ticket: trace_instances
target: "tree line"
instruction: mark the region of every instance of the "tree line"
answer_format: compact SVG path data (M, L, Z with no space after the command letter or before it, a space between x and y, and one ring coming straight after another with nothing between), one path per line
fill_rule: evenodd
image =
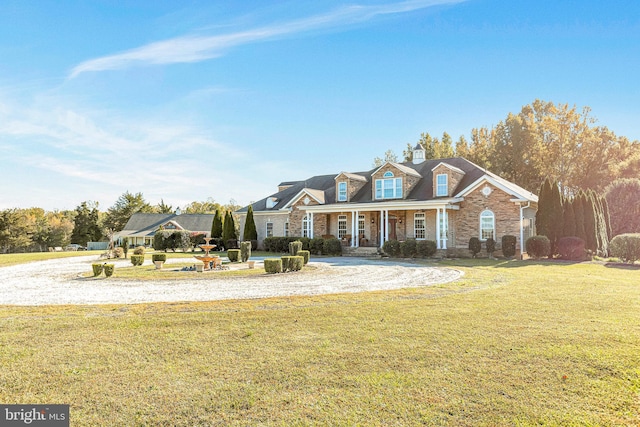
M100 212L98 202L84 201L73 210L57 211L49 212L37 207L24 209L14 208L0 211L0 253L45 251L49 248L64 247L72 243L85 246L87 242L108 240L110 233L122 230L129 219L135 212L150 213L173 213L176 209L162 200L155 206L146 201L142 193L131 193L127 191L120 196L113 206ZM210 198L205 201L193 201L180 211L187 214L214 213L220 215L229 215L240 207L232 200L226 204L221 204ZM224 221L221 216L220 227Z

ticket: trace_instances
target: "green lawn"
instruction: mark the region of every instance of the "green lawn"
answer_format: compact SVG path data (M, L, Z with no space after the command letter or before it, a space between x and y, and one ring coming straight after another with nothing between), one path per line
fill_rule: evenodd
M94 255L95 256L99 255L105 251L70 251L66 252L37 252L29 253L7 254L0 254L0 267L26 263L51 259L65 258L72 257Z
M447 264L465 271L463 280L442 286L385 292L224 302L64 307L0 307L0 403L70 403L73 426L118 425L134 426L267 425L325 425L576 426L640 425L640 270L586 263L575 264L485 261L452 261Z

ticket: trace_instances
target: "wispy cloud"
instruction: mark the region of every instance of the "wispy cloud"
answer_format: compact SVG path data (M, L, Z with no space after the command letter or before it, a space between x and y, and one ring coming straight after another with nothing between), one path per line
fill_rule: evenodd
M376 5L354 5L342 7L328 13L298 20L227 34L210 36L189 35L152 43L120 53L96 58L80 63L71 70L69 78L73 78L84 72L123 69L138 65L164 64L197 62L222 56L230 48L242 45L323 29L333 29L371 20L379 16L404 13L440 5L449 5L463 2L467 0L409 0L390 4Z

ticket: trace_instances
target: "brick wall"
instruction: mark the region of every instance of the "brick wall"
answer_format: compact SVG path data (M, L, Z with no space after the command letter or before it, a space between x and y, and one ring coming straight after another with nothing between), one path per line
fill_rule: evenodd
M341 182L347 182L347 202L350 201L354 194L356 194L366 183L366 181L363 181L349 178L344 175L340 175L336 180L336 202L338 202L338 194L339 196L338 184Z
M372 177L372 199L375 200L375 181L378 179L384 179L383 176L387 171L391 171L394 175L394 178L402 178L403 184L403 198L405 198L415 186L419 182L420 178L412 175L408 175L395 167L391 165L387 164L376 172Z
M457 172L442 164L433 169L433 187L432 191L435 198L437 187L437 175L444 174L448 176L447 181L448 188L448 192L447 196L451 197L458 186L464 175L464 174Z

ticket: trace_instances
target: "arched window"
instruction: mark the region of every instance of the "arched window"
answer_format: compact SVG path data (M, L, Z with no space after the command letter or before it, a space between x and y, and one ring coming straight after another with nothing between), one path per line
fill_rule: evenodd
M495 239L495 216L493 212L489 210L484 210L480 216L480 240L485 241L489 238Z
M387 178L394 177L394 176L393 172L389 171L388 171L383 174L384 179L385 178Z
M309 216L308 214L303 217L302 222L302 237L310 237L310 223Z

